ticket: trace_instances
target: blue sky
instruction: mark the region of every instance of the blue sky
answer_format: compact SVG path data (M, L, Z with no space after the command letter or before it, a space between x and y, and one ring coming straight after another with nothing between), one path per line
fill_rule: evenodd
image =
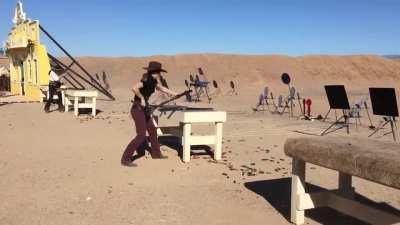
M317 54L400 54L400 0L199 0L76 0L23 0L24 7L30 19L39 19L44 27L74 55L83 56L133 56L166 55L181 53L225 53L248 54L275 54L294 55ZM0 40L5 40L10 29L16 0L0 0ZM49 45L50 51L53 51L53 47Z

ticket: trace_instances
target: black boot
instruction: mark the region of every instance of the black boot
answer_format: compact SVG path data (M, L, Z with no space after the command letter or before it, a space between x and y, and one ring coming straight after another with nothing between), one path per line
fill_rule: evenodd
M59 105L58 108L59 113L60 112L64 112L65 111L65 107L63 105Z
M50 107L47 103L44 108L44 111L47 113L51 112L50 111Z

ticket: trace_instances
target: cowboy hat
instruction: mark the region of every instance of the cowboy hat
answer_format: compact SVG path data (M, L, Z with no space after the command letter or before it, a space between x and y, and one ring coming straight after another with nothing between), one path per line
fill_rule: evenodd
M156 61L150 61L148 67L144 67L143 69L147 70L149 72L163 72L167 73L167 71L163 69L162 68L162 64Z

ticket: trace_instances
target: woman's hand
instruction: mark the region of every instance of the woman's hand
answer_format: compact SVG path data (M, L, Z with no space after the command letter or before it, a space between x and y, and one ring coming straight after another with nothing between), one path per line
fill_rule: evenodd
M179 94L167 88L160 85L157 85L157 89L162 92L169 95L169 96L173 97Z

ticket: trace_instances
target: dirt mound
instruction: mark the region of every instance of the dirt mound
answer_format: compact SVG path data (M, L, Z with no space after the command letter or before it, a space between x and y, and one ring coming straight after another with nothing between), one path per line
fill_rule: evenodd
M292 57L275 55L255 56L210 54L198 54L194 55L157 56L147 57L102 58L94 57L82 57L78 60L93 73L101 74L104 70L109 77L111 85L115 88L127 88L142 75L144 66L151 60L159 60L168 71L167 79L173 86L183 88L185 79L189 78L189 74L197 74L197 67L202 67L208 80L215 80L223 86L228 88L228 84L232 79L241 89L259 89L266 85L276 88L287 88L280 83L280 75L285 72L290 74L295 85L308 91L316 89L320 90L320 86L324 84L339 83L362 89L369 85L392 85L398 83L400 76L400 61L392 60L377 56L368 55L356 56L312 56Z

